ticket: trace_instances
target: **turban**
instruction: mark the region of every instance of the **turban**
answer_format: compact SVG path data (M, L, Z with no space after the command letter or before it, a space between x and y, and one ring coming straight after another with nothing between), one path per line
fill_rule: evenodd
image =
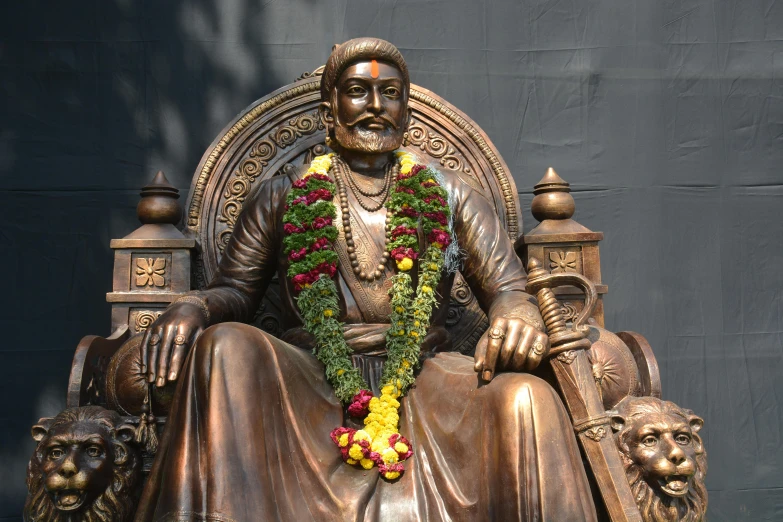
M321 79L321 97L323 101L328 101L332 91L344 70L358 61L374 59L392 64L400 70L407 90L411 87L407 66L399 50L392 44L384 40L373 38L355 38L335 47L325 65Z

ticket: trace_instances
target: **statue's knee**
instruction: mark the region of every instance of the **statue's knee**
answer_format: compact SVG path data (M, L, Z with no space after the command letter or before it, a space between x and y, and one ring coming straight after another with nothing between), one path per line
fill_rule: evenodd
M249 357L263 355L271 349L267 334L256 328L246 324L229 322L216 324L206 329L199 338L194 348L195 352L194 356L198 359L208 358L213 361L227 358L245 360Z
M503 373L496 377L488 388L494 387L492 394L493 399L509 409L517 409L522 405L534 405L546 408L550 406L555 407L560 402L556 392L547 382L533 375L522 373Z

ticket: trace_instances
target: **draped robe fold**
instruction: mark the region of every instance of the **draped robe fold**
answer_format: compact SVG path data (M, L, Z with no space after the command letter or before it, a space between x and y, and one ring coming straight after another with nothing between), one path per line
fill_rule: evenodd
M328 434L335 426L350 424L323 373L323 366L312 354L313 340L304 330L286 274L288 262L282 250L282 213L294 175L265 180L252 200L248 201L222 257L217 277L201 295L207 298L214 325L203 333L185 361L160 447L137 512L136 521L389 521L499 520L594 521L595 509L571 424L555 391L543 380L528 374L500 373L488 384L480 384L471 358L452 351L445 323L453 276L445 274L437 290L441 300L423 347L423 363L415 385L401 401L400 432L411 441L414 452L401 479L390 482L381 478L377 471L346 466ZM489 201L454 175L445 175L444 187L451 196L456 238L465 255L461 273L490 318L513 310L526 316L531 325L542 327L535 303L524 290L527 275ZM337 278L346 338L355 353L352 359L376 392L382 365L389 311L386 277L374 283L359 282L349 267L342 230L336 246L341 260ZM367 271L373 272L383 250L385 211L367 213L350 194L351 222L358 260ZM280 278L284 333L280 339L238 321L250 320L276 270Z

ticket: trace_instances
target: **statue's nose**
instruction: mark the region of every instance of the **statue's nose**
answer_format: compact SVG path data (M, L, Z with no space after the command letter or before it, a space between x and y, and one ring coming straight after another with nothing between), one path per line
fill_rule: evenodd
M74 461L70 454L65 460L61 466L58 473L65 478L70 478L74 476L78 471Z
M382 109L381 94L377 89L373 89L370 96L370 103L368 107L368 110L376 115L381 113Z
M668 459L671 462L676 465L680 465L686 460L686 456L683 450L675 443L670 448Z

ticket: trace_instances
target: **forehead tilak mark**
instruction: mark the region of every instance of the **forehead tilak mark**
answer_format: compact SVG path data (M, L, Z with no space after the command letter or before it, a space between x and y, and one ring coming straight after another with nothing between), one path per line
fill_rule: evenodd
M378 78L379 74L379 70L378 63L374 58L372 61L371 59L371 77L374 79Z

